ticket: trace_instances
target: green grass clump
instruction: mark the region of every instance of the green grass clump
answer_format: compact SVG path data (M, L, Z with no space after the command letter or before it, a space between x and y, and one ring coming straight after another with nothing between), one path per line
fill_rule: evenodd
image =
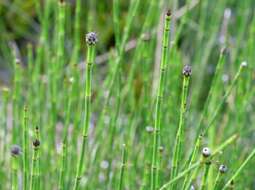
M255 27L254 0L239 1L227 0L187 0L181 1L151 0L109 1L79 0L73 1L55 0L36 1L32 0L10 2L5 0L0 2L0 185L0 189L27 190L42 190L46 189L71 190L85 189L122 190L128 189L151 190L184 190L197 189L202 190L253 189L255 172L252 167L255 162L254 115Z

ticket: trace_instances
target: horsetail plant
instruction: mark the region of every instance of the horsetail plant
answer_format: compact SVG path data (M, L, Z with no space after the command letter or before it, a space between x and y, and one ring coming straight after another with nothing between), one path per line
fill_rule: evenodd
M163 98L165 85L165 77L168 63L167 56L169 48L170 30L170 23L171 13L172 12L168 11L165 16L164 29L163 35L161 59L160 70L160 78L158 86L157 97L156 101L155 118L153 134L153 148L152 155L151 176L151 190L155 190L157 185L157 181L156 181L158 173L159 162L158 157L159 159L159 154L158 150L160 143L161 117L161 106Z
M207 189L207 185L209 170L211 165L211 161L207 161L206 163L205 161L205 166L204 175L203 176L201 185L200 190L206 190Z
M219 190L219 188L221 180L222 175L226 173L227 171L227 167L226 166L222 164L223 165L220 165L218 170L219 170L214 184L213 189L214 190Z
M204 137L208 129L213 123L217 117L220 112L221 109L227 99L230 95L238 80L244 68L247 67L247 63L246 62L242 62L240 65L238 70L234 77L234 78L227 90L223 96L220 102L217 106L214 112L212 117L209 120L206 126L200 130L199 128L200 134L200 138L197 138L196 141L195 146L191 154L191 158L189 162L189 166L195 160L197 152L199 145L201 142L201 138L203 137ZM185 180L184 181L184 188L186 187L188 178Z
M126 146L124 143L122 147L123 148L122 153L122 163L121 167L120 176L118 190L122 190L123 188L124 178L124 174L126 166L127 158L127 153Z
M250 153L246 159L241 165L230 178L227 182L222 189L222 190L226 190L229 186L231 186L232 183L235 179L236 181L236 179L241 172L248 163L255 155L255 149L253 149L251 153Z
M82 143L81 152L78 160L76 174L74 186L73 190L77 190L79 187L79 183L80 183L83 166L84 160L85 148L88 137L88 131L90 119L91 105L91 93L92 73L92 67L94 62L95 56L95 46L97 42L97 36L95 32L90 32L86 34L87 52L87 56L86 65L87 63L85 78L86 76L85 93L85 108L84 125L82 135Z
M12 149L11 147L12 164L11 162L12 167L11 165L12 170L11 179L12 177L11 188L13 190L18 190L18 177L19 161L19 157L21 153L21 148L17 145L13 145Z
M23 183L24 189L27 189L28 175L28 167L29 169L28 164L29 164L28 161L28 131L27 126L28 128L27 123L28 118L27 115L27 108L25 105L23 114L23 126L22 124L23 128L22 129L23 133L22 146L23 152L22 156L23 162Z
M38 168L39 156L39 152L40 140L36 138L33 142L33 148L32 163L31 174L30 185L29 189L32 190L36 189L36 184L38 180L37 181L38 174L37 172Z
M172 165L171 174L171 179L172 179L177 175L179 167L179 163L181 159L183 142L184 140L184 120L186 111L188 91L189 82L191 74L191 68L189 65L185 65L183 69L183 82L181 100L181 107L180 112L179 125L175 142Z

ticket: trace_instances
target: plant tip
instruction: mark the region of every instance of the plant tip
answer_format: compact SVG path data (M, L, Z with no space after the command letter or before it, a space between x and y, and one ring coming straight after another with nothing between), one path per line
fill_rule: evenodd
M171 10L169 9L166 14L167 16L171 16Z
M40 141L37 139L33 141L33 146L36 147L40 146Z
M202 155L207 158L208 157L211 155L211 151L208 147L204 147L202 151Z
M224 164L220 165L219 170L220 173L226 173L228 168L224 165L222 165Z
M183 69L182 74L186 77L190 77L192 73L192 70L190 65L185 65Z
M162 146L159 147L159 151L161 154L164 150L164 147Z
M246 61L244 61L241 63L241 67L247 67L247 65L248 65Z
M90 32L86 34L86 43L89 45L95 45L97 43L98 39L97 38L97 34L94 32Z
M12 156L17 156L21 154L21 150L20 146L16 145L13 145L11 149L11 152Z
M148 126L147 125L146 130L148 133L152 133L154 129L152 126Z

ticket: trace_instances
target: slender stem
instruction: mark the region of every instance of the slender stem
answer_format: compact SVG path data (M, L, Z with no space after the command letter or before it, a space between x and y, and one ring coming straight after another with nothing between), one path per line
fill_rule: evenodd
M85 78L86 76L85 93L85 108L84 125L82 135L82 144L80 157L79 157L77 166L75 182L73 190L77 190L79 187L79 183L81 179L81 176L83 167L85 151L86 144L88 136L88 131L90 119L91 105L91 97L92 69L95 57L95 44L97 40L95 35L96 34L91 32L87 34L87 60L86 62L87 64ZM90 42L93 41L94 39L94 42Z
M217 117L220 112L221 109L227 99L231 93L239 78L242 72L245 67L242 63L239 67L239 68L233 80L225 93L220 102L216 108L213 115L209 121L206 127L204 128L203 133L204 134L206 133L209 127L213 124Z
M122 158L122 162L120 176L118 190L122 190L123 188L124 178L124 174L126 166L127 158L127 153L126 146L127 145L123 144Z
M215 182L214 187L213 185L213 190L218 190L219 188L221 176L222 175L221 172L218 172Z
M28 175L28 153L27 149L28 145L28 136L27 121L28 117L27 119L27 108L25 105L23 114L23 126L22 124L23 128L22 129L23 133L23 137L22 146L23 152L22 156L23 162L23 183L24 189L27 189Z
M230 178L225 185L222 190L224 190L228 188L230 186L231 182L235 180L247 164L255 155L255 149L253 149L253 150L242 164Z
M14 190L18 190L18 171L19 163L18 156L12 156L12 176L11 189Z
M119 11L120 5L118 4L120 4L119 0L113 0L113 15L114 29L115 39L116 43L117 51L120 52L120 29L119 18L120 16Z
M184 75L183 81L182 94L181 101L180 116L179 121L179 125L175 141L175 145L174 149L171 174L171 179L172 179L177 175L179 167L179 163L181 159L182 149L183 144L184 140L184 119L186 111L187 100L188 90L190 75L188 74L189 75ZM186 67L188 67L187 65ZM184 68L185 70L185 67ZM184 70L183 71L184 73Z
M206 190L208 178L209 171L211 163L212 162L208 161L206 162L205 163L205 169L204 174L202 179L202 183L200 189L201 190Z
M156 179L158 171L159 164L158 161L158 150L160 142L159 143L160 139L161 121L161 106L163 98L164 91L165 85L165 78L168 60L167 61L167 56L169 48L170 26L170 21L171 15L169 11L165 16L165 20L163 36L162 49L161 59L160 74L160 80L159 80L157 96L156 103L155 117L153 141L152 163L151 170L151 190L155 190L156 188L156 183L157 185Z
M179 174L174 178L170 181L163 185L159 190L163 190L166 189L178 180L184 177L185 175L186 177L188 173L197 168L201 165L201 162L198 162L194 164L190 166L190 167Z
M37 184L36 186L38 180L36 179L38 176L37 170L38 166L39 156L39 149L40 143L39 139L36 139L33 143L33 148L32 163L31 174L30 185L29 189L32 190L36 189Z

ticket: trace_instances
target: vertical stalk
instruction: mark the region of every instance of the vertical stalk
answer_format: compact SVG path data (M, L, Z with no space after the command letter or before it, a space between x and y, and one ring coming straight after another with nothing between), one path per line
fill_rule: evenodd
M40 144L40 142L37 138L34 142L33 140L33 148L32 163L31 174L30 185L29 189L32 190L37 188L35 188L36 182L36 178L37 174L36 171L38 159L39 158L38 155L39 155L38 152Z
M28 136L27 121L28 117L27 119L27 108L25 105L23 114L23 129L22 127L23 135L22 146L23 152L22 156L23 162L23 183L24 189L27 189L28 175L28 149L27 151L28 143Z
M30 182L29 189L32 190L38 190L39 188L39 152L40 144L39 129L37 126L35 129L35 140L33 142L33 147L32 164L30 178Z
M189 82L191 73L191 67L187 65L183 68L183 77L184 75L183 81L182 92L181 101L180 116L179 121L179 125L175 142L172 165L171 175L171 179L172 179L177 175L179 167L179 163L181 159L182 149L183 144L184 140L184 119L186 111L187 99Z
M87 58L86 63L87 65L85 78L86 76L85 97L85 120L82 135L82 144L81 153L78 161L76 173L74 188L72 189L76 190L79 188L79 184L83 167L84 160L85 148L88 136L88 131L90 119L90 114L91 108L90 110L91 102L91 87L92 67L94 62L95 56L95 45L97 41L97 37L95 33L91 32L86 35L87 49Z
M246 159L242 164L231 177L227 182L223 188L222 189L222 190L226 190L238 176L247 164L255 155L255 149L252 150L252 151Z
M11 156L12 154L11 161L11 190L18 190L18 177L19 161L19 155L21 154L21 150L19 146L17 145L13 145L13 146L11 150Z
M170 11L168 11L165 16L165 20L163 36L162 49L161 57L160 74L160 78L158 86L157 98L156 100L155 119L153 135L153 147L152 156L151 177L151 190L155 190L156 188L156 184L157 184L156 180L158 172L159 163L158 162L158 158L159 154L158 150L160 142L159 143L160 139L161 121L161 106L163 98L165 81L165 78L168 60L167 62L167 56L169 48L170 26L170 21L171 15Z
M124 178L124 174L126 166L127 157L126 146L127 145L123 144L122 159L122 163L121 167L120 176L118 188L118 190L122 190L123 188Z
M205 169L204 174L202 179L202 183L200 189L201 190L206 190L207 188L207 184L209 171L211 163L210 161L206 161L205 164Z

